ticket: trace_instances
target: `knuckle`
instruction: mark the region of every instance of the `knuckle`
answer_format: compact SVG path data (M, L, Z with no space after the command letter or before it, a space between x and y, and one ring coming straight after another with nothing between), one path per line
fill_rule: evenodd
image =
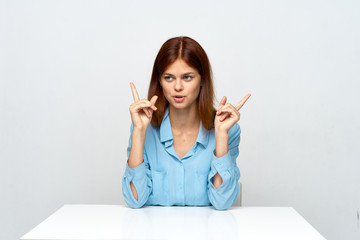
M224 104L224 109L228 109L232 107L231 106L228 102L225 106Z
M145 104L149 104L151 102L149 100L145 99L144 99L141 101Z

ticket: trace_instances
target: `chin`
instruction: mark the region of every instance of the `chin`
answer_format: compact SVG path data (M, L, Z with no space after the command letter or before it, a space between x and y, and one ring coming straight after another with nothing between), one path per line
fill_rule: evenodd
M173 108L182 109L189 107L188 106L184 104L180 104L176 103L174 104L170 104Z
M169 106L170 104L172 108L181 110L186 109L191 109L192 105L193 104L181 103L169 103Z

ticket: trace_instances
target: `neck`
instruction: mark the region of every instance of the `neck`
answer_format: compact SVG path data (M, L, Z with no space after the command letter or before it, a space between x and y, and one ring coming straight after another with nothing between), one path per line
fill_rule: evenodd
M175 108L170 105L169 108L169 115L171 126L173 130L185 131L194 129L194 127L198 127L200 124L200 119L198 111L198 106L194 104L187 108L183 109L179 109Z

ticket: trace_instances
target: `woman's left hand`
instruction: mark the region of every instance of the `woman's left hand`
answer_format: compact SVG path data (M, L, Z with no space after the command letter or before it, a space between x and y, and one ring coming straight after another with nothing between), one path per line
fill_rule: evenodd
M229 103L226 103L227 99L225 96L222 99L217 110L214 122L215 127L215 131L225 132L228 133L228 132L234 125L234 124L240 120L240 115L239 111L251 95L252 94L247 94L235 107Z

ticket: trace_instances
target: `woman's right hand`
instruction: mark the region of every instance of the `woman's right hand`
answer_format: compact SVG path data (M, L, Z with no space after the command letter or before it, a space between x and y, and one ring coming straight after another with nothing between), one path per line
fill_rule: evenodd
M130 105L129 110L131 115L131 119L133 124L134 129L136 129L142 131L146 131L147 128L152 118L153 111L156 111L155 103L158 97L156 95L152 97L150 101L146 99L140 99L136 89L134 83L131 82L130 84L134 101L135 102Z

